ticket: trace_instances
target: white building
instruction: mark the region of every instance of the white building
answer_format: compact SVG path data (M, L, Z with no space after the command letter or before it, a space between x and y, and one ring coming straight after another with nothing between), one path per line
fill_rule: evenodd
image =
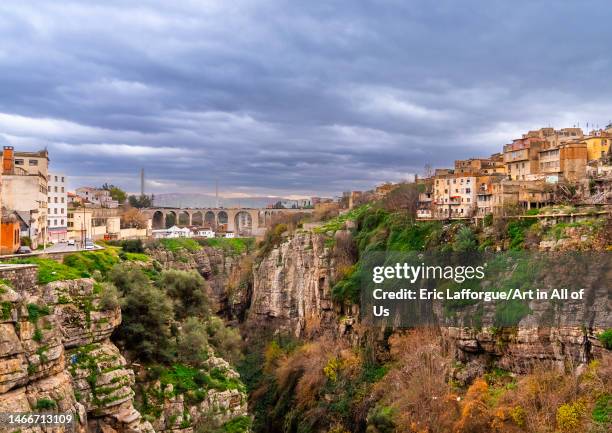
M197 231L197 236L201 237L210 238L214 238L215 236L215 232L210 228L202 228Z
M157 239L174 238L188 238L192 237L192 231L186 227L180 228L176 226L173 226L167 229L152 230L152 236Z
M49 173L47 187L48 204L47 219L47 237L50 242L57 242L68 240L67 227L67 200L66 179L65 174Z
M113 200L111 196L109 191L104 189L89 187L80 187L75 190L77 196L87 202L107 208L117 208L119 204L117 200Z
M234 232L229 231L224 234L225 239L226 238L235 238L235 236Z

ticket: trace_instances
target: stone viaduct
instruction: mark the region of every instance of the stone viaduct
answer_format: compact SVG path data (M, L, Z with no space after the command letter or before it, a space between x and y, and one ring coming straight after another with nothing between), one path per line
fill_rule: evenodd
M165 228L167 224L169 215L177 226L208 226L214 228L224 226L226 230L246 234L261 234L272 221L274 217L281 214L302 213L311 213L312 209L282 209L260 208L150 208L142 210L152 221L152 225L153 229L158 229Z

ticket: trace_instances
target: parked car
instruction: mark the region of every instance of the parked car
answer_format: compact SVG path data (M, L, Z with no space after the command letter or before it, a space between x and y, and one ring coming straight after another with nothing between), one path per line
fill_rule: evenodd
M91 240L87 240L85 244L85 248L86 250L95 249L95 245Z
M69 245L67 246L75 246L75 240L73 239L69 239L67 244Z
M32 253L32 251L30 247L26 246L20 246L16 253L19 254L28 254Z

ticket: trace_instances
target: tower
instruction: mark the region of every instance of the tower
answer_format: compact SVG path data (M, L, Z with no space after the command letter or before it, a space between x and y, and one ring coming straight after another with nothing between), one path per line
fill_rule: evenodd
M141 197L144 197L145 193L145 181L144 168L141 168L140 176L141 188Z

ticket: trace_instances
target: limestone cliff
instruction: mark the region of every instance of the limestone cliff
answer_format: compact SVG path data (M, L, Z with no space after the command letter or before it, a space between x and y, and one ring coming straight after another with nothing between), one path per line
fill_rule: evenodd
M0 323L0 412L31 412L38 409L68 411L75 414L78 420L77 431L91 431L112 426L116 430L122 432L153 432L152 428L133 407L130 380L113 380L119 377L130 378L133 373L125 367L125 361L117 349L109 340L109 336L122 319L118 306L106 307L100 303L100 286L90 279L52 282L44 285L35 284L37 268L33 266L25 265L0 269L4 280L0 293L3 312ZM85 347L88 352L102 347L110 355L105 358L105 363L89 364L91 370L84 381L80 373L81 355ZM99 397L104 387L113 387L103 399Z
M279 245L275 247L253 267L253 292L247 321L254 325L271 325L276 329L288 331L298 336L319 330L338 332L338 315L335 311L331 296L331 287L336 276L335 261L330 248L326 246L324 236L308 231L300 231L288 237Z

